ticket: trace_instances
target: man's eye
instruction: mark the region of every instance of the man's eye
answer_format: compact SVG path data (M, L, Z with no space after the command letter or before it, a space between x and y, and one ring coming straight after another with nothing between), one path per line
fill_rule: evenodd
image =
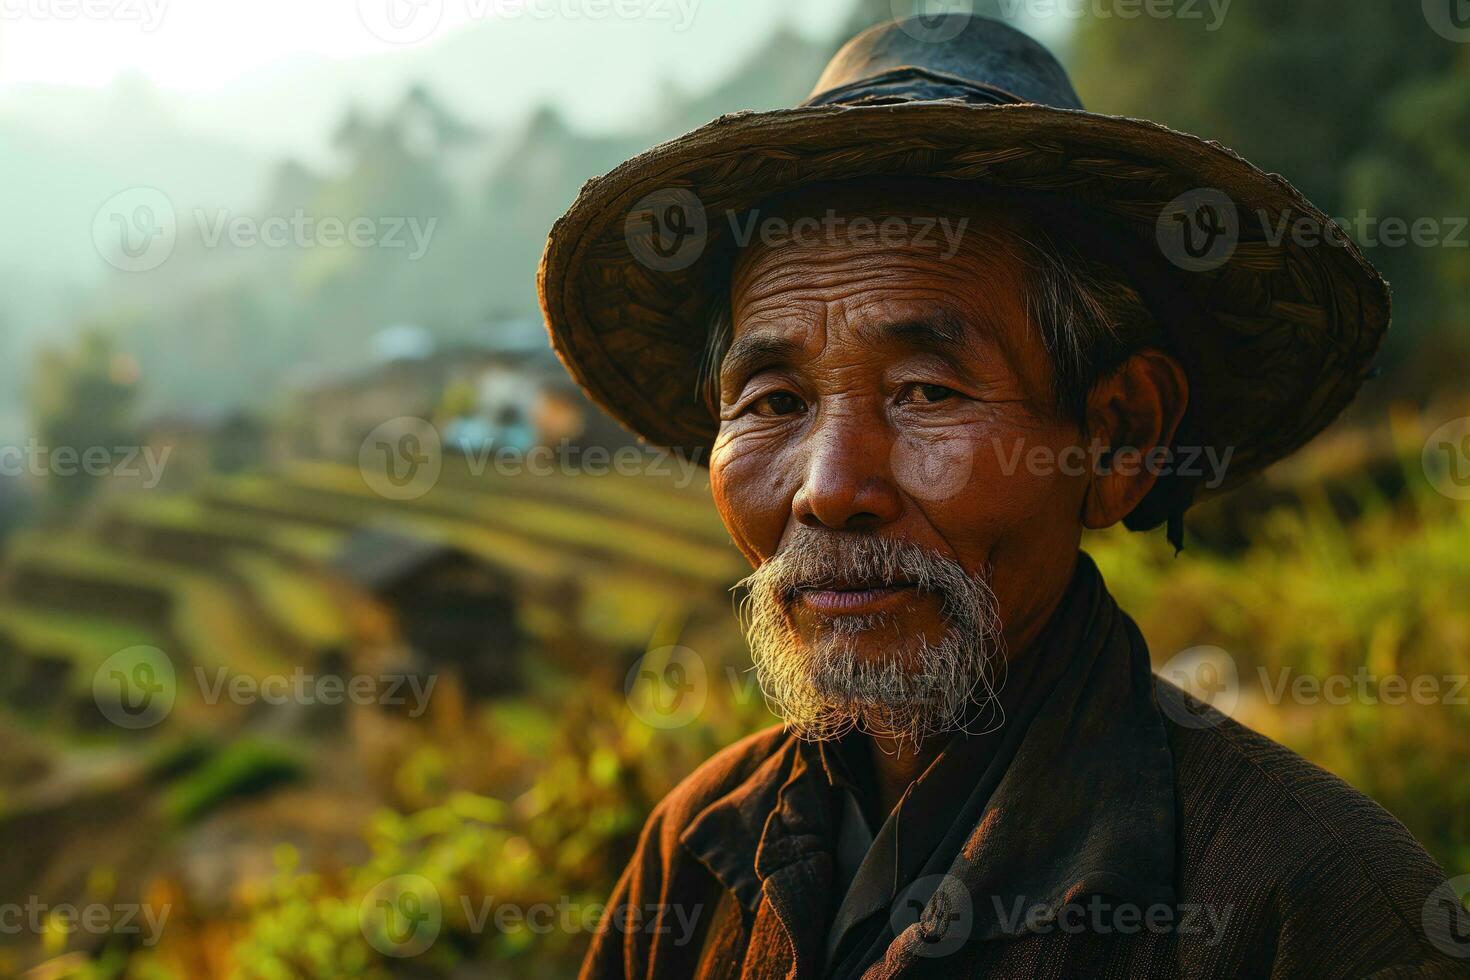
M943 401L955 396L956 392L952 389L941 385L920 383L913 385L910 390L910 396L908 400L924 403L933 403Z
M763 396L755 401L751 407L757 414L767 416L784 416L794 414L801 411L806 407L804 402L795 394L785 391L778 391Z

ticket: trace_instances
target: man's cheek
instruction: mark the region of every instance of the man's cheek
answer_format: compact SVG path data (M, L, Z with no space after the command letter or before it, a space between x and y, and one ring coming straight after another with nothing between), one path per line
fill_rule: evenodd
M971 486L977 463L977 450L982 443L971 431L963 428L904 431L894 439L889 454L889 462L894 481L905 494L916 500L937 504L946 502L960 495Z
M712 449L710 472L712 494L721 517L733 541L753 566L776 552L791 512L791 498L796 484L784 471L782 460L784 454L773 450L770 439L752 438L753 434L719 438Z

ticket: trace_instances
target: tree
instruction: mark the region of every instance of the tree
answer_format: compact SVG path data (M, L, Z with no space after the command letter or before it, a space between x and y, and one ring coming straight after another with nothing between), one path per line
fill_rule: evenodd
M115 459L119 449L137 444L137 435L128 420L137 399L137 365L131 357L116 351L107 333L97 328L84 332L72 350L45 349L39 354L35 380L31 393L37 448L35 456L53 507L66 511L85 501L95 490L100 477L94 466L80 464L89 450L96 453L99 448Z
M1421 3L1341 3L1334 0L1238 0L1217 21L1206 3L1196 6L1202 17L1085 17L1077 22L1071 61L1077 88L1090 110L1146 118L1223 143L1266 170L1282 174L1331 217L1349 220L1347 228L1394 286L1395 325L1386 342L1384 363L1400 362L1424 340L1447 340L1465 316L1465 250L1388 245L1386 236L1374 232L1387 218L1407 222L1468 214L1464 178L1470 157L1470 52L1433 32Z

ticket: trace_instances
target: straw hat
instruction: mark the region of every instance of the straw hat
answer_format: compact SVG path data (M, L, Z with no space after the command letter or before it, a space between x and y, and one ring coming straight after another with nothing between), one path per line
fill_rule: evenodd
M879 175L905 175L979 182L1059 198L1088 216L1136 282L1190 379L1187 444L1231 450L1228 487L1295 450L1332 421L1358 390L1389 321L1389 287L1346 236L1280 176L1263 172L1220 145L1151 122L1085 112L1061 66L1041 45L1013 28L979 16L952 14L885 23L856 36L832 59L806 102L792 109L733 113L651 149L588 183L550 233L537 279L552 344L570 373L597 403L646 441L691 452L708 450L718 427L695 388L708 314L739 218L767 198L810 184ZM1188 476L1163 481L1128 524L1146 528L1182 511L1200 487Z

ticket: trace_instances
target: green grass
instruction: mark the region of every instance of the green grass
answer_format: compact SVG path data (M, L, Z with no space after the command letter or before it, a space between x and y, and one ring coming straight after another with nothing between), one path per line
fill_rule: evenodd
M211 757L196 765L165 789L162 810L178 825L196 821L231 800L257 794L297 779L305 772L305 764L300 753L273 742L251 739L241 739L226 745Z
M480 526L518 533L546 548L559 548L616 562L635 563L685 579L728 585L739 573L741 558L729 543L700 542L667 525L633 524L626 519L592 510L571 501L545 501L451 489L441 484L417 500L403 502L403 508L471 521ZM298 488L349 497L377 499L356 468L322 463L308 463L289 466L283 477ZM704 503L704 527L714 520L712 504ZM611 485L619 478L603 477L588 482Z
M265 554L236 549L225 557L227 565L247 582L254 595L271 616L307 648L313 650L342 647L351 640L350 626L340 605L332 597L319 577L300 572Z
M22 532L12 536L6 553L13 572L35 567L56 574L153 591L169 599L171 611L166 624L185 646L185 651L167 651L171 656L181 652L198 665L207 669L222 667L258 677L279 669L283 661L224 583L195 569L115 552L105 543L79 535L59 536L53 533Z
M89 694L94 671L107 657L120 650L139 645L158 646L159 638L153 631L136 623L94 615L80 614L27 606L8 599L0 609L0 633L9 636L27 653L61 654L73 664L71 682L79 692Z

